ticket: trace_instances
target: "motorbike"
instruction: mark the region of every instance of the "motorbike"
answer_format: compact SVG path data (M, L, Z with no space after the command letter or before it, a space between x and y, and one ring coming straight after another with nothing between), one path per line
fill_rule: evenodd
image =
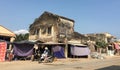
M47 56L43 58L40 58L38 61L38 63L44 63L42 62L47 63L52 63L54 60L54 56L50 55L51 56Z

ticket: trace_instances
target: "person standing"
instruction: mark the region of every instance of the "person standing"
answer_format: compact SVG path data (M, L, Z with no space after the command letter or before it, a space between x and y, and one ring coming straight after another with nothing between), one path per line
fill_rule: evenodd
M109 45L108 46L108 51L107 52L109 56L113 56L114 54L114 49L112 44L111 44Z

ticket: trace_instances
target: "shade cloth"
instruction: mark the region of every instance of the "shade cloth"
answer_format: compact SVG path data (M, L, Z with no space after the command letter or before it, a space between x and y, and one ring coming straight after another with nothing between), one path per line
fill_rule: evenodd
M114 44L115 49L120 49L119 44L115 43Z
M84 47L76 46L71 46L70 48L72 56L73 55L78 56L83 56L91 54L90 53L90 51L88 47Z
M61 46L53 46L52 51L53 49L53 55L58 58L65 58L64 52L64 48Z
M31 44L26 44L22 43L24 44L14 44L13 53L15 56L29 56L33 54L33 46L35 45Z

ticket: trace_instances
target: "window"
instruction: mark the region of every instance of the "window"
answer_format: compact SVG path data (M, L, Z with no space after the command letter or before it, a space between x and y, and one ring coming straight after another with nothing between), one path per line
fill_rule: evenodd
M37 31L36 34L39 35L39 31L40 29L35 30Z
M42 34L46 34L46 29L44 28L42 28L41 31Z
M36 29L35 31L35 35L38 35L39 33L39 29Z
M52 26L44 28L41 29L41 34L44 35L51 35L52 31Z
M48 27L47 31L48 35L51 35L52 30L52 26L50 27Z

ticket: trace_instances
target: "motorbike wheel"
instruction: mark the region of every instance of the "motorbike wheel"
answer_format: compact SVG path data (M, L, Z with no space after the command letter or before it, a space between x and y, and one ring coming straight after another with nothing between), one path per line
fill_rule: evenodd
M54 60L54 58L50 58L49 61L51 64Z
M40 61L39 59L38 63L42 63L41 59Z
M38 63L42 63L42 59L40 59L39 58Z

